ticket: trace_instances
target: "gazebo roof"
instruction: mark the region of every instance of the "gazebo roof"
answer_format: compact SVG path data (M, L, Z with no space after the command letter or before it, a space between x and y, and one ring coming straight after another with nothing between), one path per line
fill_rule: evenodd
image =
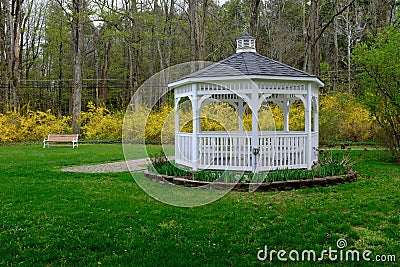
M298 77L317 77L315 76L287 65L253 52L243 52L234 54L225 59L200 70L190 74L184 78L216 77L223 76L232 76L245 75L249 76L260 75L275 76Z
M254 40L256 39L252 36L245 30L243 34L237 38L239 39L237 40L242 39L250 39Z
M219 80L235 80L244 78L273 80L296 81L307 81L316 83L321 87L325 84L316 76L279 62L258 54L255 48L255 38L244 32L237 40L237 48L236 53L218 62L212 64L204 68L185 76L168 85L174 87L193 82L203 82Z

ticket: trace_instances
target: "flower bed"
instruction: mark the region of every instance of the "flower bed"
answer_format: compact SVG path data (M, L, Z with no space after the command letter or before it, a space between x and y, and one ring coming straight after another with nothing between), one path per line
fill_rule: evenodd
M254 183L250 182L235 183L227 182L210 182L194 180L190 179L152 173L148 171L143 172L147 178L153 181L158 182L163 184L167 183L181 186L198 188L209 189L227 190L231 189L235 191L276 191L291 190L305 188L310 188L320 186L329 186L357 181L358 172L350 172L343 175L333 176L329 176L322 178L318 178L298 180L277 181L271 182Z

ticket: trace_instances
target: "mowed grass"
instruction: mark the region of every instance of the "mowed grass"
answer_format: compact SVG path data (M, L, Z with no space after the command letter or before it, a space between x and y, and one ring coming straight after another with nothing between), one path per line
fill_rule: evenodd
M141 190L129 173L97 174L65 173L60 170L66 166L92 164L124 160L122 145L86 144L76 149L65 147L43 149L40 145L0 146L0 266L243 266L292 266L314 266L318 264L345 266L395 266L400 262L399 224L400 202L400 167L390 162L390 157L383 151L370 151L364 160L356 165L355 169L364 175L356 183L286 192L244 193L232 192L212 204L194 208L181 208L167 205L157 201ZM358 262L334 261L326 259L319 263L311 262L280 262L275 254L272 262L268 260L262 262L257 259L257 252L267 246L269 250L314 250L318 253L330 247L337 250L336 241L340 238L346 239L348 246L344 249L370 250L374 253L370 257L373 261L376 255L395 255L397 263ZM137 158L146 157L142 149L138 148ZM362 151L353 151L351 156L356 157ZM135 148L131 147L130 152L132 156ZM155 152L159 147L151 147Z

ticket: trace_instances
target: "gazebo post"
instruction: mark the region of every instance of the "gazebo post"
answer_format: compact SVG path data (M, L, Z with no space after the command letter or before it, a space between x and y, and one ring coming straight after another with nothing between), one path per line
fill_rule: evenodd
M307 170L312 168L312 131L311 127L312 121L312 87L311 83L308 83L307 92L307 98L305 112L305 130L307 134L306 151Z
M179 118L179 106L180 98L176 98L175 96L174 105L174 135L176 140L178 134L180 130ZM175 154L180 154L179 147L179 141L178 143L175 139Z
M287 132L289 131L289 120L290 108L290 104L291 104L289 100L285 99L284 103L283 104L284 121L284 131Z
M258 109L259 111L258 104L259 101L258 92L253 91L251 94L251 103L249 103L250 108L251 106L252 116L252 143L251 141L252 147L252 152L251 150L252 158L252 172L254 173L258 172L258 169L257 164L258 164L257 160L259 152L259 141L258 120Z
M319 109L318 105L319 101L318 100L318 96L316 96L315 99L314 117L314 127L313 131L318 133L319 131Z
M192 119L193 123L192 128L193 129L192 136L192 150L191 161L193 165L193 170L196 171L198 170L198 134L200 130L200 124L199 107L198 102L199 102L197 90L197 84L195 83L191 86L192 91L192 95L191 99L192 105Z
M244 131L243 116L245 111L245 107L244 102L240 97L238 100L238 115L239 119L238 124L238 128L239 132L243 132Z

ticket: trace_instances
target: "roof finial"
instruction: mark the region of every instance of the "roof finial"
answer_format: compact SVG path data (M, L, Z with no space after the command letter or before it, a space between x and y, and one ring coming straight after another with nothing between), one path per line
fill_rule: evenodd
M252 52L256 53L256 39L250 35L247 31L247 27L244 27L243 32L243 33L237 40L237 46L236 53L247 52Z

